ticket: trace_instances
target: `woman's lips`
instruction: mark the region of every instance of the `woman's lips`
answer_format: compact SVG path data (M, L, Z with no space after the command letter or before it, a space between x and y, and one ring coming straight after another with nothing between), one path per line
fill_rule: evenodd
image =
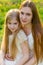
M22 20L22 22L27 22L24 20Z

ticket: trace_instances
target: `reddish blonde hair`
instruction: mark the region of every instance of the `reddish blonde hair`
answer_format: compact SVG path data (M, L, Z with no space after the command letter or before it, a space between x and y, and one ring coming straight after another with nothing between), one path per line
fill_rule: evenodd
M8 11L6 17L5 21L4 34L2 42L2 44L1 48L5 54L8 52L8 48L9 40L9 35L12 34L10 30L8 29L7 24L7 23L13 19L15 16L16 18L19 23L20 24L19 17L19 10L17 9L12 9ZM17 53L17 49L16 42L15 43L16 36L20 29L20 25L19 24L19 27L15 34L14 38L12 42L11 48L10 52L11 50L11 57L14 58L15 58L15 57Z

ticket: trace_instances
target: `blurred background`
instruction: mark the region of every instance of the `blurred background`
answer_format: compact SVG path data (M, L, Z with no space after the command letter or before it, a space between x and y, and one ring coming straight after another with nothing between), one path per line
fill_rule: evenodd
M7 11L11 9L18 8L20 7L20 4L25 0L0 0L0 47L1 45L2 38L3 36L4 28L5 16ZM40 19L43 27L43 0L32 0L36 5L37 8L39 13Z

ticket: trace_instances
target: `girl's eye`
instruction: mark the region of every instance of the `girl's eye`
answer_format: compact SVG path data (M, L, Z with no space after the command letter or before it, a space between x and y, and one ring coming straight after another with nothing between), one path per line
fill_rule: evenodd
M11 24L10 22L9 24Z
M16 25L18 23L13 23Z

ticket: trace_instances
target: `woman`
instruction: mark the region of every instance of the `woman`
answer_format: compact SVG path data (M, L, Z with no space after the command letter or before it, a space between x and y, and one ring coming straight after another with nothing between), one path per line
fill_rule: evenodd
M40 19L35 5L33 2L25 1L21 4L20 9L20 20L22 27L22 28L27 36L28 42L29 43L30 51L31 52L30 55L30 60L29 60L23 65L32 65L36 64L36 61L38 64L39 60L42 61L43 57L43 49L42 51L43 47L43 40L42 29Z

